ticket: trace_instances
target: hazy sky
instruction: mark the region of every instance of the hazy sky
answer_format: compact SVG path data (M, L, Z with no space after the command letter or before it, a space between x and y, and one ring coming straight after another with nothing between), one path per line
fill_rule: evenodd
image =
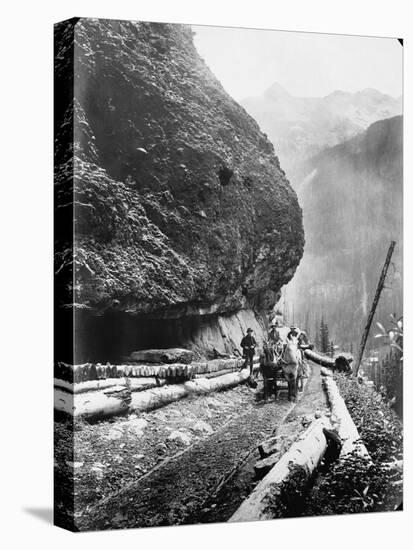
M382 92L396 97L402 94L402 47L395 38L376 38L321 34L199 26L192 26L195 33L195 45L201 55L229 93L237 100L250 96L259 95L276 81L294 96L324 96L338 89L353 92L366 88L375 88Z

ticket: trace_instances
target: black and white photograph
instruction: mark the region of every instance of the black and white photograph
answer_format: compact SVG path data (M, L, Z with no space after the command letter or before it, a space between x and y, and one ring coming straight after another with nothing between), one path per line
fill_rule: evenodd
M402 75L403 39L81 18L75 18L55 25L55 523L70 530L83 531L394 511L403 510L403 124Z
M411 317L411 133L411 29L407 2L378 0L256 2L168 0L73 0L65 2L15 0L3 9L1 102L2 108L2 314L1 547L19 550L39 546L46 550L137 548L193 550L270 548L399 550L408 547L411 519L411 345L408 337Z
M75 18L55 25L55 363L54 367L55 465L55 523L72 531L84 531L395 511L403 510L403 103L402 39L85 18Z

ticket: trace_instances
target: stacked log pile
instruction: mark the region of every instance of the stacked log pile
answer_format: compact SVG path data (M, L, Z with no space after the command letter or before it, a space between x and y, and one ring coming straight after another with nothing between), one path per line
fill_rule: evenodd
M218 359L207 361L194 362L190 364L181 363L167 364L132 364L114 365L107 363L106 365L89 363L77 365L72 365L62 362L58 362L55 367L55 379L62 380L72 383L77 383L98 380L116 379L124 377L138 378L157 377L161 379L172 379L185 377L188 381L195 376L223 371L235 370L244 362L238 358L231 358L229 359Z
M190 363L182 363L106 365L89 363L78 365L70 365L58 362L55 368L55 409L75 417L80 416L91 419L154 409L188 396L222 390L246 381L249 375L249 369L238 372L243 360L239 358L221 358L208 361L194 361ZM145 350L132 354L133 358L149 360L154 359L167 361L176 359L185 360L192 358L186 350L172 350L175 353L165 353L171 350Z
M101 391L74 392L70 393L55 386L55 409L75 417L80 416L90 419L140 411L141 412L157 408L191 395L202 394L229 388L247 380L249 376L249 371L245 369L239 372L234 372L210 379L204 378L185 382L181 384L172 384L145 390L132 392L129 386L113 386Z

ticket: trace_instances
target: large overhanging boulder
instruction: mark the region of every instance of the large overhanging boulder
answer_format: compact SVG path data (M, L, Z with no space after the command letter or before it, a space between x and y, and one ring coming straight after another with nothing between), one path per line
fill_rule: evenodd
M56 159L58 224L66 222L71 233L71 217L75 218L76 239L74 273L72 279L70 233L57 233L56 272L61 306L69 306L74 301L78 309L95 313L124 312L139 315L165 316L211 315L251 308L262 311L271 308L279 296L280 288L291 279L301 258L304 244L301 209L274 152L273 146L252 118L226 92L195 50L192 30L188 26L88 19L80 19L74 25L74 103L65 92L71 85L58 77L64 71L62 52L70 46L70 23L57 28L57 50ZM75 144L73 152L63 144L71 138L71 119Z

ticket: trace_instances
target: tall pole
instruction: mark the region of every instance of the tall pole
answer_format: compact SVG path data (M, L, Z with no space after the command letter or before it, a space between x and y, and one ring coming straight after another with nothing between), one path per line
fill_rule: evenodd
M365 348L368 336L373 319L380 297L382 290L384 286L385 280L390 262L394 249L395 245L395 241L391 241L383 268L381 274L372 305L362 337L359 349L358 357L353 370L354 376L357 376L360 366Z

